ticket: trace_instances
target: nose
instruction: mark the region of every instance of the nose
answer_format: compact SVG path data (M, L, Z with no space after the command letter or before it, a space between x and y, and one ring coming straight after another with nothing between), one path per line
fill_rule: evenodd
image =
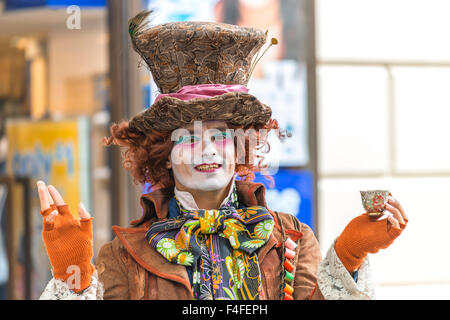
M204 136L202 140L202 154L204 157L211 156L215 156L217 153L216 147L215 146L213 142L212 144L211 138L208 136Z

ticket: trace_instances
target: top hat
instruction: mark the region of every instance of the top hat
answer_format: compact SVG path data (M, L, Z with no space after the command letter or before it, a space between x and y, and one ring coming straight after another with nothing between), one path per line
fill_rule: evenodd
M154 131L171 131L177 128L191 124L197 120L220 120L241 126L266 124L271 116L271 109L249 93L246 87L250 76L253 57L259 51L266 41L266 34L258 29L237 26L228 24L207 22L175 22L149 27L147 18L152 11L143 11L129 21L129 31L134 49L146 63L160 92L152 106L133 117L129 122L129 129L145 134Z

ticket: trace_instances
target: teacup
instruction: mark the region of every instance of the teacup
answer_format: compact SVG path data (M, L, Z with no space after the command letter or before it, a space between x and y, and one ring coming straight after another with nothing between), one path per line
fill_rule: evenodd
M363 206L369 216L381 216L386 208L387 201L392 194L387 190L370 190L368 191L360 191Z

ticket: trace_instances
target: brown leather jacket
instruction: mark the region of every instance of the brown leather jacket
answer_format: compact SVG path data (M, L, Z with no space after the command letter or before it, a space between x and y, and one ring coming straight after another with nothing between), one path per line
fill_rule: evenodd
M104 299L157 299L170 300L174 299L183 300L193 299L193 296L186 268L169 262L147 243L145 234L151 224L160 219L164 219L168 213L168 203L173 193L168 189L163 189L141 196L141 204L144 210L142 218L131 222L132 227L126 228L114 226L115 238L101 248L96 261L96 267L99 279L103 283L104 291ZM266 245L261 248L258 252L262 283L260 298L274 300L280 299L281 271L281 245L287 235L299 244L297 245L293 275L294 299L324 299L316 284L317 269L321 259L320 247L311 229L305 224L301 223L293 216L289 214L272 212L275 222L275 228ZM239 200L247 206L258 205L267 207L265 199L265 190L264 185L258 183L235 181Z

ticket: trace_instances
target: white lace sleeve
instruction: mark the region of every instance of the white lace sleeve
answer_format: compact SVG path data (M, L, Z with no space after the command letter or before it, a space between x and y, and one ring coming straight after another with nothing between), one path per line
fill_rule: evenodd
M366 300L375 299L374 286L372 282L368 258L366 258L358 271L358 277L357 282L355 282L338 257L334 249L334 241L333 244L328 251L326 256L320 264L318 268L318 280L317 280L320 291L327 300Z
M102 283L98 280L97 276L97 272L95 271L91 279L91 285L82 292L83 293L78 294L69 289L67 284L63 281L58 279L52 278L46 287L39 300L103 300L103 287Z

